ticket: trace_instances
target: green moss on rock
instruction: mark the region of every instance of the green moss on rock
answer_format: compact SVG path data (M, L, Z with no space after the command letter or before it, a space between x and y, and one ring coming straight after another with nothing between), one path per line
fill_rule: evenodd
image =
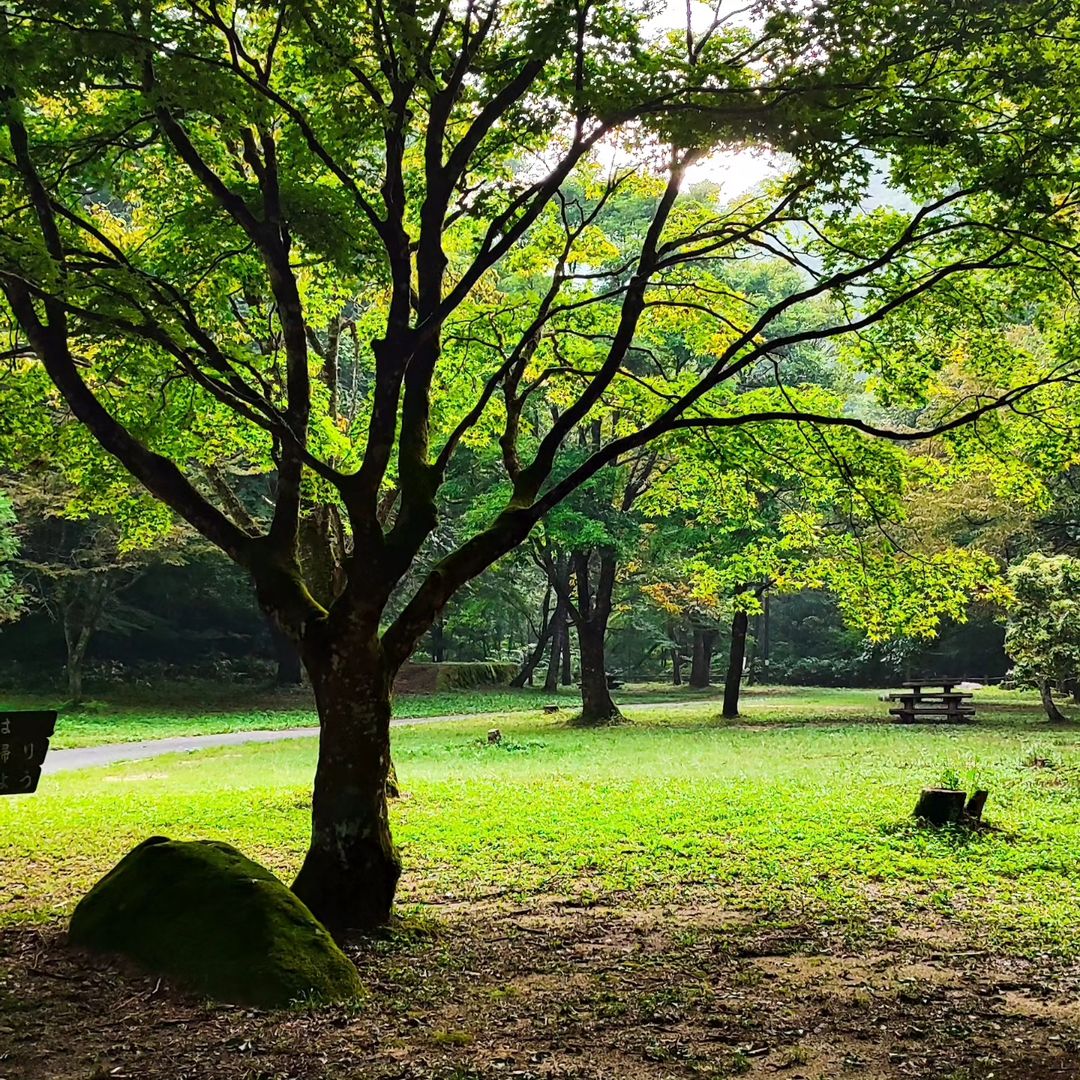
M274 875L227 844L211 841L180 842L154 836L131 851L78 903L70 922L69 941L76 946L124 955L151 972L171 978L188 989L222 1002L277 1009L298 1001L341 1002L354 1000L363 989L356 969L304 904Z

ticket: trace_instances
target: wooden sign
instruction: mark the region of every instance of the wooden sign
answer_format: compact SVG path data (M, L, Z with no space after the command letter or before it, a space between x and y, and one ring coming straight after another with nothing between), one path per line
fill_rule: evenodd
M53 711L40 711L0 712L0 795L28 794L36 791L42 766L49 747L49 740L54 732L57 714Z

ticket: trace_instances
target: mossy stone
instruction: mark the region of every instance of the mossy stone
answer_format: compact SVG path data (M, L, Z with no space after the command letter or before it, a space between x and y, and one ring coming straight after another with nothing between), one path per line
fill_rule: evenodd
M124 955L148 970L219 1002L275 1008L306 1000L329 1003L355 1000L362 990L360 974L305 905L274 875L227 844L213 841L182 842L154 836L128 853L79 903L70 920L69 941L76 946Z

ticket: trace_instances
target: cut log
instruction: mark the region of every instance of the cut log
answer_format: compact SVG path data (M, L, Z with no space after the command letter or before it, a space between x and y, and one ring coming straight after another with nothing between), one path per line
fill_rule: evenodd
M977 822L981 821L983 811L988 795L988 791L979 789L975 791L968 801L964 812L966 817L972 821Z
M938 826L961 821L964 813L966 793L960 790L937 788L929 788L922 791L914 812L915 817Z

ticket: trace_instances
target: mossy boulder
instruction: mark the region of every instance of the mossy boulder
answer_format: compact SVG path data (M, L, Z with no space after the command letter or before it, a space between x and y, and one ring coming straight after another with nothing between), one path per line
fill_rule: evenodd
M79 902L70 921L69 940L73 945L126 956L150 972L163 975L190 990L221 1002L277 1009L298 1001L341 1002L355 1000L362 988L358 972L303 903L274 875L227 844L211 841L180 842L154 836L131 851Z

